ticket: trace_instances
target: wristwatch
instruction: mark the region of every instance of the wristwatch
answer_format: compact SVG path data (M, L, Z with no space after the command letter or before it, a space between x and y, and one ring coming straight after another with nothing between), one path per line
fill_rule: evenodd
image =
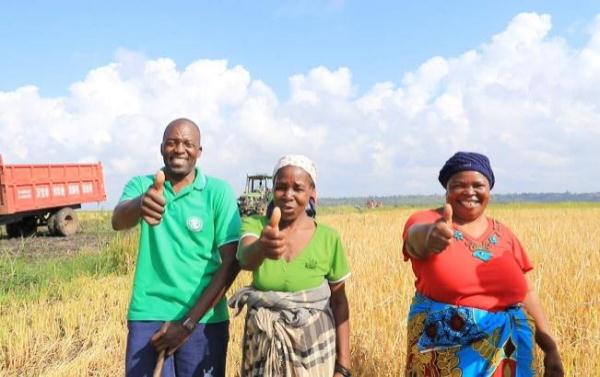
M189 316L185 316L181 323L181 325L190 333L192 333L196 327L197 323L197 322L192 320Z

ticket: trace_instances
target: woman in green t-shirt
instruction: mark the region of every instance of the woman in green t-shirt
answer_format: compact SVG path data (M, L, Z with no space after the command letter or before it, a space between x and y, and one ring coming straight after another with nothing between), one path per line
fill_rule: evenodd
M243 219L240 243L237 256L243 269L254 271L252 286L243 288L230 299L230 306L240 310L244 305L248 305L243 345L242 377L253 376L350 377L349 312L344 282L350 275L347 259L337 231L314 220L316 195L316 168L311 160L301 154L281 157L274 169L274 199L266 216L253 216Z

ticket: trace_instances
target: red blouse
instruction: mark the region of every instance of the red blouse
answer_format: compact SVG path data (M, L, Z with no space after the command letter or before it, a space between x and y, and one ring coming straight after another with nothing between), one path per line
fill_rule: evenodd
M439 254L433 254L422 260L412 258L407 252L407 243L408 229L415 224L432 223L441 218L441 214L435 210L418 211L410 216L405 225L403 233L403 252L405 260L411 260L413 270L416 277L415 285L418 292L434 300L455 305L474 307L490 311L499 311L524 300L528 288L524 273L533 268L525 251L515 235L505 226L494 220L488 218L488 228L479 238L473 238L461 231L463 240L453 239L450 245ZM473 256L472 248L467 245L485 245L484 249L491 253L491 258L487 262ZM490 242L491 235L496 235L495 242Z

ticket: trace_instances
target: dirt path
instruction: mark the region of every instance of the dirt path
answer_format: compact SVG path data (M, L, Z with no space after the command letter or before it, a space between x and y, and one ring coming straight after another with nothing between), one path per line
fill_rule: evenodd
M116 234L112 231L104 227L99 229L86 229L85 224L80 231L74 235L69 237L49 236L45 227L40 227L37 234L33 236L25 238L7 238L5 230L0 231L0 256L23 257L30 259L42 259L69 256L84 252L99 252L109 241Z

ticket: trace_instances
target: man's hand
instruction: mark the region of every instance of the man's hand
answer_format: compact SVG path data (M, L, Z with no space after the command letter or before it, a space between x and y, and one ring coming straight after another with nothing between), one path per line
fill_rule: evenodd
M452 225L452 216L453 214L451 204L446 203L443 210L443 217L439 220L432 224L425 238L425 250L429 252L438 253L442 251L451 243L454 233Z
M279 230L279 223L281 216L281 211L279 207L274 207L269 223L264 227L258 240L260 248L263 252L265 257L271 259L280 259L287 249L286 242L284 233Z
M185 343L191 334L185 327L183 327L180 321L175 321L171 322L165 322L161 327L151 338L150 343L159 353L164 350L166 352L166 356L170 356L180 347Z
M166 202L163 195L164 189L165 175L163 171L159 170L156 174L153 185L142 195L140 203L141 217L150 225L158 225L162 218Z

